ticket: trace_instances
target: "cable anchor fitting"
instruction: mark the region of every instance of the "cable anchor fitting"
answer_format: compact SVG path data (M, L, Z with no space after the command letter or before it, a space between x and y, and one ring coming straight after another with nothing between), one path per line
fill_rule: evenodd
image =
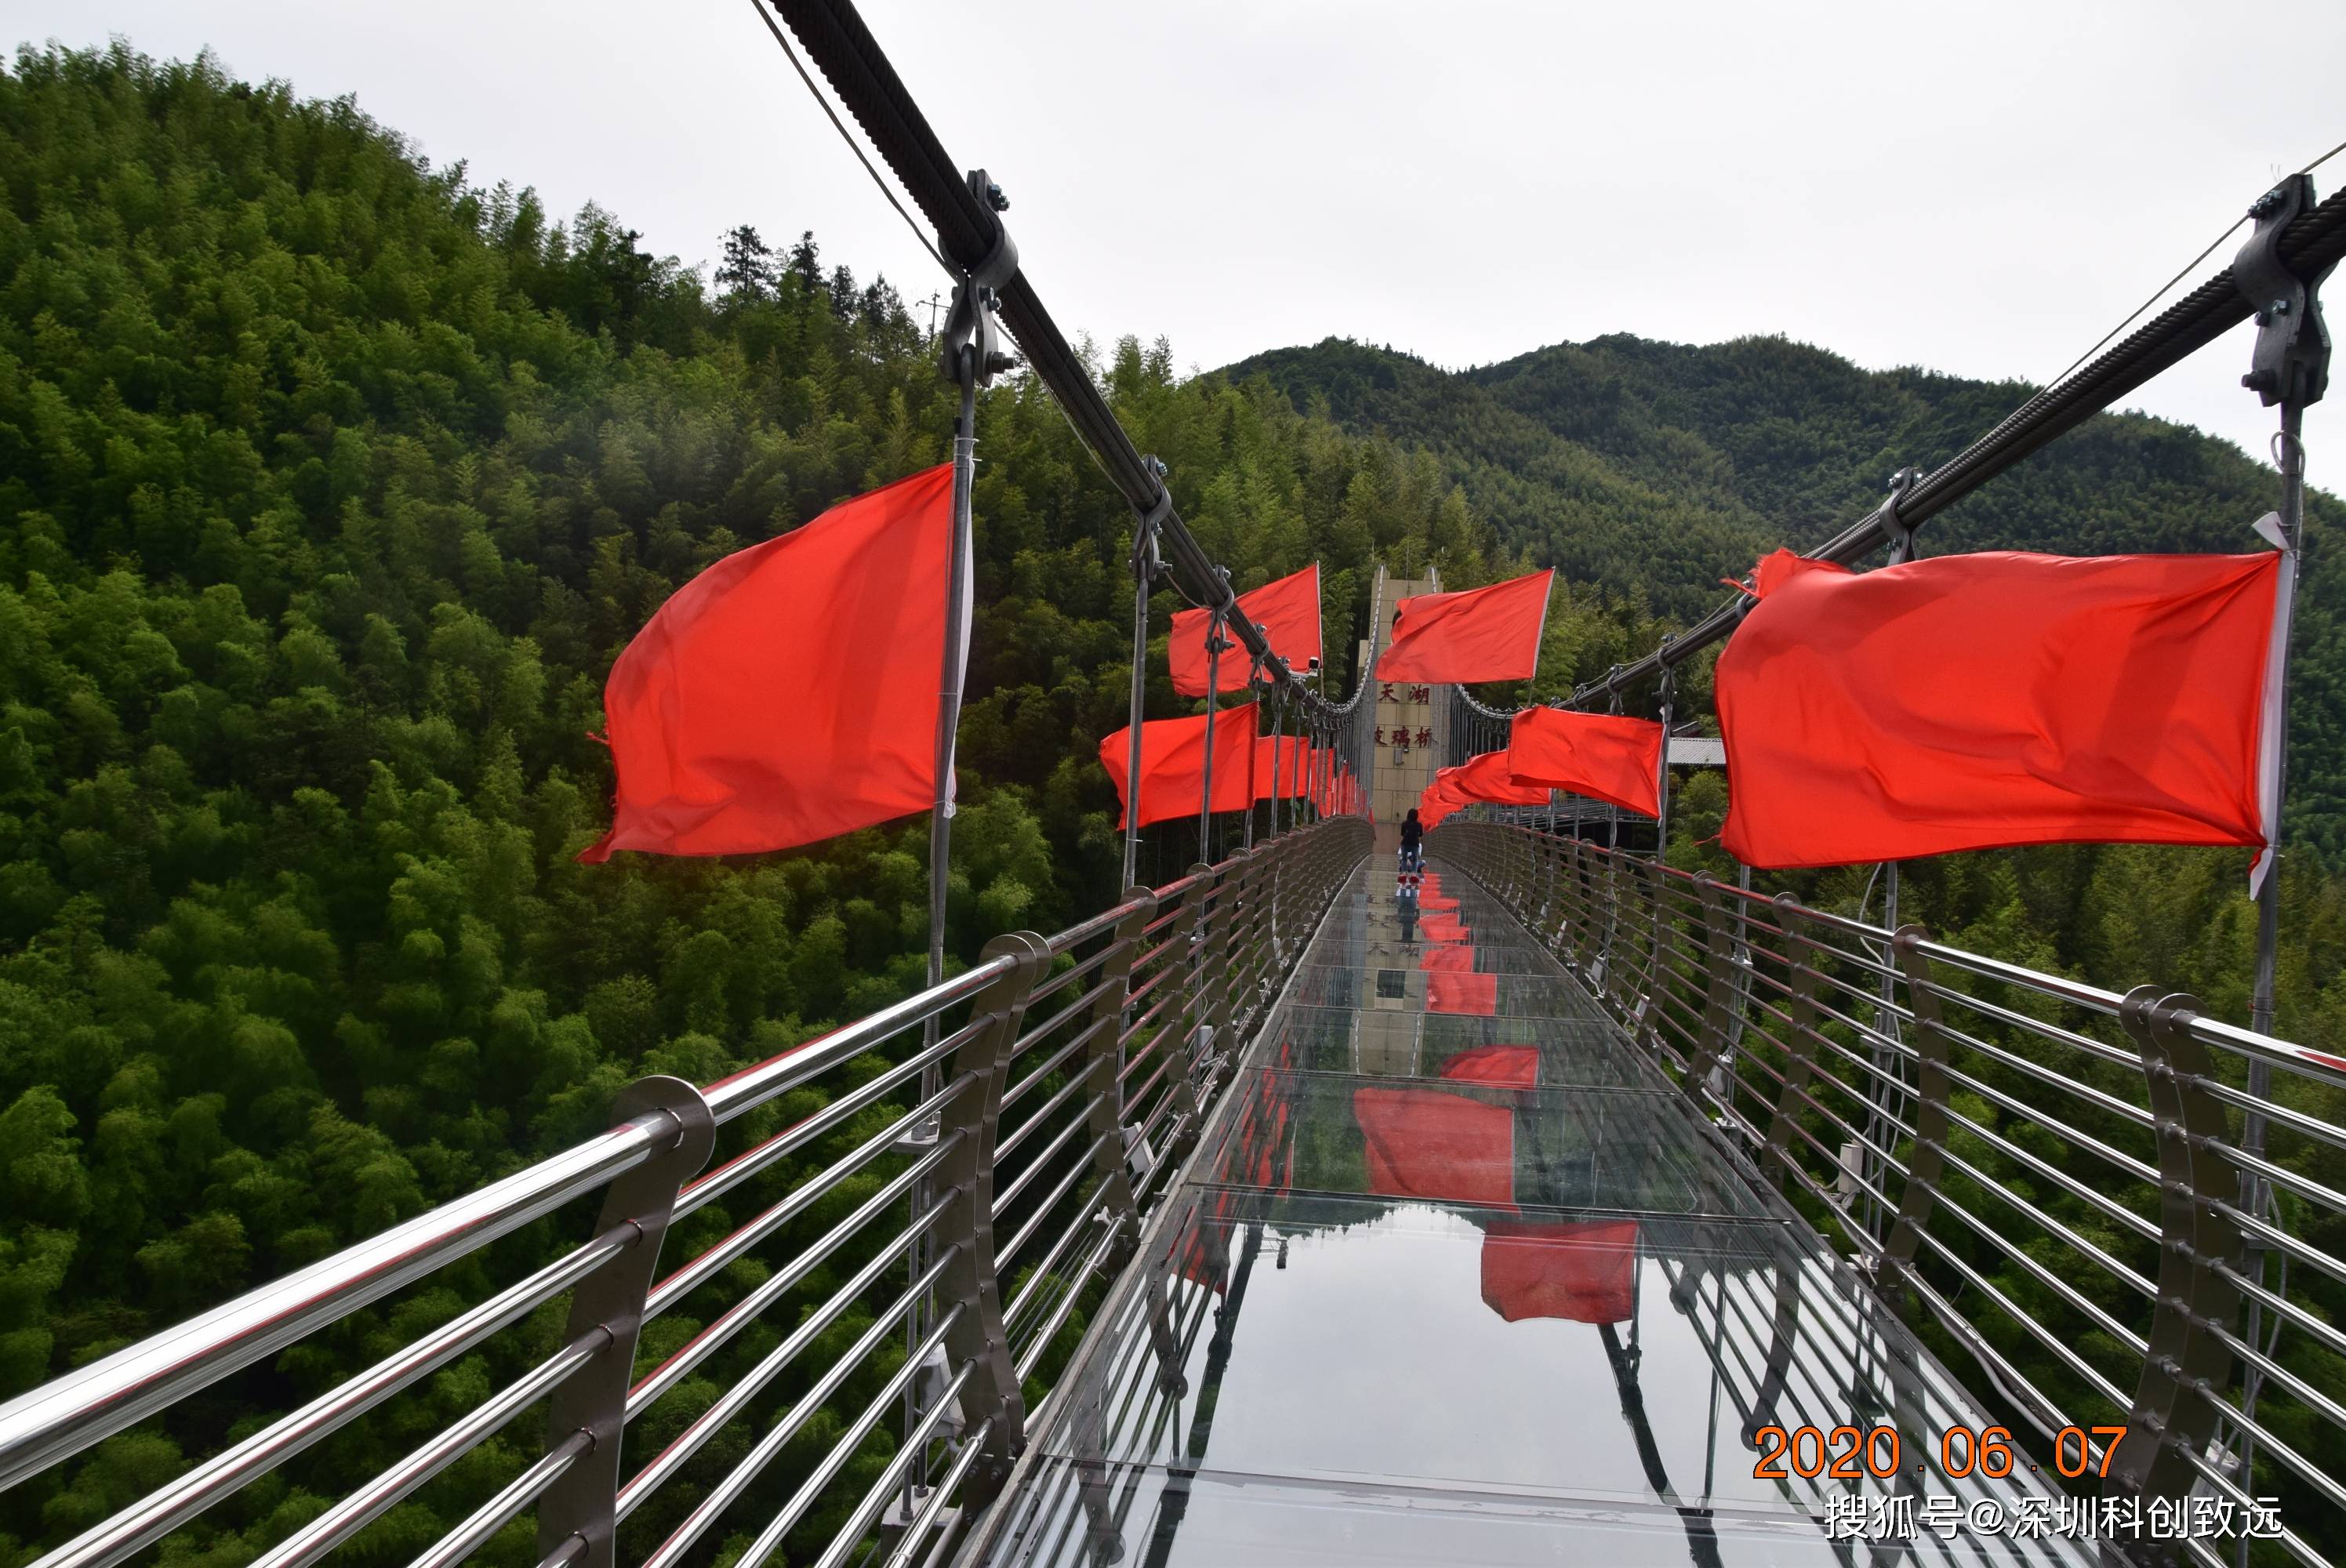
M2287 403L2301 408L2320 400L2325 393L2331 344L2320 310L2318 290L2331 269L2327 266L2304 278L2290 270L2279 255L2280 239L2291 222L2315 206L2311 176L2300 172L2287 177L2249 208L2257 227L2232 263L2229 276L2252 306L2259 331L2250 372L2242 377L2242 386L2258 392L2264 406Z
M1889 546L1889 565L1900 565L1913 559L1914 524L1906 521L1902 514L1903 504L1921 477L1920 470L1912 465L1899 470L1889 481L1889 493L1874 514L1874 519L1886 539Z
M1005 225L997 220L993 242L984 257L968 270L956 286L941 339L940 363L944 379L959 384L967 373L982 387L990 385L994 376L1018 367L1018 356L1001 351L994 317L997 308L996 292L1019 272L1018 252ZM996 212L1007 208L1007 200L983 169L970 170L965 178L972 194ZM946 253L940 239L939 253Z
M1155 583L1164 571L1158 546L1160 529L1174 513L1174 504L1167 480L1167 466L1152 454L1142 457L1143 469L1156 484L1155 497L1145 510L1136 508L1136 529L1129 566L1136 580L1142 583Z

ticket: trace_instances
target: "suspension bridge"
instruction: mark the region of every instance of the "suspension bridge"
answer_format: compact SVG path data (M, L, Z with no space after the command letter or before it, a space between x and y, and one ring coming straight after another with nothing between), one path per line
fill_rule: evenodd
M965 522L974 389L1016 361L1052 392L1135 516L1134 720L1126 778L1139 790L1149 587L1168 579L1209 616L1199 859L1055 934L1007 932L948 975L933 932L931 984L910 998L715 1084L648 1077L626 1090L607 1131L0 1407L0 1486L85 1465L106 1439L157 1422L210 1435L186 1467L113 1485L104 1514L46 1548L37 1568L184 1560L176 1543L299 1481L305 1454L373 1431L396 1452L359 1487L318 1500L256 1567L304 1568L342 1551L448 1568L473 1558L575 1567L2087 1561L2223 1564L2333 1560L2346 1543L2346 1196L2308 1171L2346 1145L2346 1058L2270 1031L2275 879L2266 878L2255 1015L2244 1025L2145 975L2121 993L1965 950L1890 916L1880 924L1664 863L1671 769L1716 762L1674 716L1673 671L1749 612L1745 596L1577 693L1568 707L1610 707L1645 682L1661 687L1658 809L1648 819L1585 798L1468 809L1434 830L1423 880L1397 891L1395 821L1447 766L1503 747L1510 717L1455 682L1378 681L1394 606L1441 590L1433 577L1379 576L1348 697L1324 694L1238 611L1229 580L1181 521L1160 466L1129 439L1027 278L993 178L955 162L845 0L785 0L759 10L796 65L803 53L907 195L957 280L943 367L963 388L956 506ZM2291 553L2302 526L2301 420L2329 352L2315 290L2346 250L2346 204L2300 175L2259 198L2254 235L2230 266L1888 497L1808 558L1849 566L1910 555L1915 528L1993 476L2253 315L2249 388L2280 410L2278 526ZM1276 716L1270 741L1341 777L1277 792L1226 854L1211 838L1214 728L1221 659ZM458 1526L429 1541L401 1530L401 1504L423 1484L472 1472L481 1501ZM363 1368L321 1389L268 1378L364 1318ZM452 1399L442 1376L466 1366L521 1365ZM557 1235L555 1260L525 1270L510 1242Z

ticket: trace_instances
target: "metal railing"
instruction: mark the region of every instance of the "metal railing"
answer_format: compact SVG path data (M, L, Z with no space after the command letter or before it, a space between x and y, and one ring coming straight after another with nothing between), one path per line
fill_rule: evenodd
M1049 937L1011 932L946 983L715 1084L648 1077L622 1094L611 1131L54 1381L0 1408L0 1486L45 1477L78 1501L85 1469L104 1470L117 1505L92 1521L52 1509L67 1525L36 1568L108 1568L178 1532L240 1529L265 1538L259 1568L301 1568L373 1530L372 1553L447 1568L497 1540L502 1559L604 1568L621 1558L658 1568L727 1552L740 1565L912 1561L948 1543L957 1511L986 1497L1017 1453L1086 1303L1117 1270L1235 1057L1371 839L1365 822L1340 817L1295 830ZM108 1450L145 1436L194 1451L187 1469L124 1500ZM337 1496L322 1466L356 1437L398 1454ZM448 1528L422 1542L402 1504L422 1492ZM543 1403L542 1442L501 1435ZM372 1362L322 1389L314 1368ZM590 1225L577 1202L601 1195Z
M2131 1509L2192 1509L2209 1532L2171 1531L2194 1560L2222 1564L2246 1545L2252 1512L2288 1558L2324 1564L2346 1528L2346 1059L2208 1019L2194 998L2144 985L2124 995L1943 945L1916 924L1888 931L1532 826L1454 820L1428 845L1504 901L1810 1221L1844 1248L1953 1367L1984 1374L1974 1390L2034 1436L2037 1462ZM2272 1099L2247 1093L2250 1063L2273 1068Z

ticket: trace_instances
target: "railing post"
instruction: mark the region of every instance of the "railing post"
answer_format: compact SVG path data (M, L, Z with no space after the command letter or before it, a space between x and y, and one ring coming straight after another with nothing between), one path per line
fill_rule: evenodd
M1200 1014L1204 1032L1192 1058L1200 1072L1199 1089L1201 1104L1210 1103L1212 1085L1230 1048L1232 937L1243 917L1250 855L1243 850L1233 856L1219 881L1219 894L1215 901L1199 951L1199 976L1203 990Z
M938 1167L936 1182L947 1198L930 1235L935 1255L946 1258L936 1283L940 1298L961 1307L944 1339L948 1358L971 1369L960 1396L965 1431L986 1432L980 1461L969 1478L974 1501L990 1496L1025 1444L1025 1404L1006 1339L994 1239L994 1156L1000 1104L1011 1044L1019 1035L1033 987L1052 962L1047 942L1031 932L1017 932L993 938L981 954L981 962L1007 956L1014 967L972 999L972 1018L988 1020L956 1050L949 1080L959 1086L941 1108L942 1135L957 1140Z
M1674 972L1668 960L1676 933L1675 922L1670 917L1665 893L1666 873L1658 862L1639 861L1634 881L1644 883L1651 906L1652 918L1648 923L1648 959L1644 993L1640 996L1633 1014L1639 1027L1647 1032L1654 1054L1659 1059L1666 1047L1660 1023L1663 993Z
M1761 1172L1780 1186L1785 1165L1794 1157L1790 1148L1793 1126L1814 1066L1818 1010L1816 998L1821 978L1796 933L1796 924L1806 913L1790 893L1782 893L1771 900L1785 936L1788 996L1787 1009L1790 1021L1780 1086L1761 1155Z
M1899 928L1891 943L1906 983L1908 1006L1917 1023L1915 1044L1918 1058L1915 1137L1895 1219L1884 1244L1885 1272L1879 1282L1886 1287L1893 1282L1887 1268L1910 1267L1917 1254L1923 1231L1934 1208L1944 1167L1951 1123L1949 1104L1952 1084L1948 1071L1950 1050L1938 998L1932 993L1929 962L1918 945L1929 936L1923 926L1909 923Z
M1703 906L1706 926L1706 1000L1699 1045L1689 1060L1684 1089L1699 1106L1703 1089L1722 1062L1736 1002L1734 925L1717 881L1707 873L1698 873L1694 881ZM1720 1086L1718 1092L1731 1103L1732 1096Z
M649 1076L622 1090L613 1109L615 1125L664 1109L677 1120L676 1140L648 1161L620 1176L608 1189L593 1234L632 1223L638 1234L635 1242L579 1282L572 1297L563 1343L572 1343L600 1327L608 1336L595 1356L553 1392L548 1415L547 1454L574 1448L579 1455L537 1502L539 1561L567 1548L573 1553L570 1568L612 1568L624 1416L647 1296L654 1280L661 1246L680 1186L705 1166L714 1145L715 1121L707 1102L693 1084L671 1076Z
M2188 1455L2206 1447L2220 1412L2212 1390L2230 1381L2232 1357L2218 1332L2238 1314L2239 1292L2220 1270L2238 1268L2243 1251L2243 1237L2217 1213L2216 1204L2230 1202L2239 1190L2239 1169L2218 1152L2226 1133L2223 1106L2204 1086L2211 1073L2206 1050L2190 1033L2188 1022L2202 1009L2196 998L2144 985L2126 995L2119 1014L2143 1061L2160 1169L2161 1238L2157 1294L2145 1359L2127 1432L2109 1468L2105 1493L2178 1499L2192 1492L2198 1474Z
M1124 1152L1120 1041L1126 1025L1132 972L1158 905L1152 890L1137 886L1125 890L1124 901L1137 906L1119 921L1101 972L1100 993L1093 1004L1090 1026L1094 1031L1087 1052L1086 1118L1093 1143L1092 1161L1099 1184L1099 1204L1105 1221L1119 1227L1118 1249L1127 1253L1138 1236L1138 1213Z

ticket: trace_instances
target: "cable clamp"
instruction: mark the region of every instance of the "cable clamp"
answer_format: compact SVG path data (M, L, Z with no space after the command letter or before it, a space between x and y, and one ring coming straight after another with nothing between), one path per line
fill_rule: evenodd
M2242 378L2242 386L2258 392L2265 407L2285 402L2302 407L2320 400L2326 390L2331 345L2317 293L2330 266L2304 278L2288 269L2279 254L2280 239L2291 222L2315 205L2311 176L2300 172L2287 177L2249 209L2257 227L2234 260L2229 276L2251 305L2259 330L2250 372Z
M1150 454L1142 458L1142 466L1156 484L1156 494L1147 508L1136 508L1137 520L1130 567L1137 580L1154 581L1162 569L1158 547L1159 531L1174 513L1174 504L1166 480L1167 469L1161 461Z
M1001 351L995 321L996 291L1018 273L1018 253L1005 225L997 219L993 242L985 256L967 271L956 286L939 346L944 378L958 384L967 376L974 376L978 386L990 385L994 377L1018 366L1018 357ZM983 169L968 171L967 181L973 194L997 212L1008 207L1006 199ZM939 251L946 254L940 237Z

